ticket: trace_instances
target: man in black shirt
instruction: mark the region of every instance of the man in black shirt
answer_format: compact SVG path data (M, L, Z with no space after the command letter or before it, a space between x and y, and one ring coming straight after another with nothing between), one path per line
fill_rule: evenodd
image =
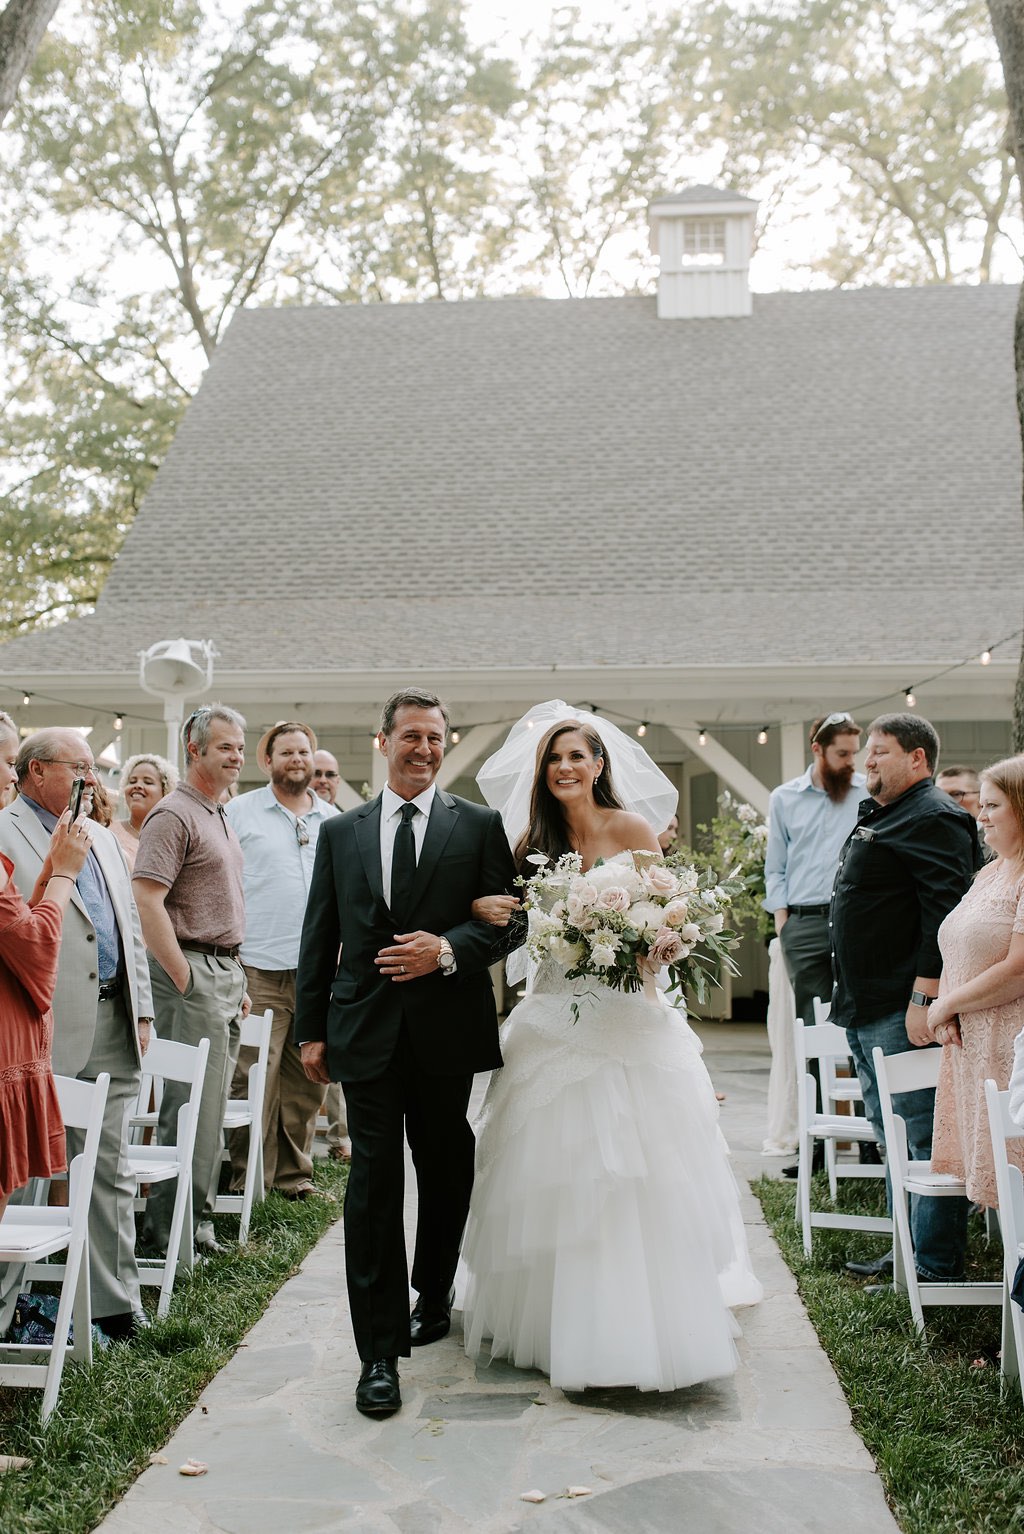
M966 891L981 861L974 819L933 784L940 742L934 728L918 715L903 713L880 716L869 728L865 769L870 800L861 803L857 825L842 849L831 900L830 925L836 983L831 1019L847 1030L868 1116L880 1144L885 1142L871 1050L878 1045L886 1056L933 1043L927 1027L928 1006L937 994L942 963L937 940L938 926ZM966 1242L966 1199L912 1199L911 1220L917 1269L922 1278L940 1281L962 1277ZM898 1111L905 1118L911 1159L930 1158L935 1092L931 1089L900 1095ZM880 1271L887 1259L853 1267L853 1271Z

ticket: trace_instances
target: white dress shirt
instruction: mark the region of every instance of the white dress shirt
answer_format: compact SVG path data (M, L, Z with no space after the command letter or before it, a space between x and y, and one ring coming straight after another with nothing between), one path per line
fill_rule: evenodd
M411 818L417 865L420 857L436 789L436 784L432 784L412 801L405 801L387 785L383 788L380 817L380 846L382 881L385 900L389 908L391 903L391 882L394 844L403 806L408 802L413 804L419 812Z

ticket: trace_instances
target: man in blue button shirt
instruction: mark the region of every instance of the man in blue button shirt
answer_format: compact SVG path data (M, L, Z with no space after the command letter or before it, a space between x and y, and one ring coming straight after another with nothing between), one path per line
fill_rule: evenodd
M827 1004L832 996L833 983L828 908L840 851L856 823L859 804L865 793L865 777L853 769L860 741L860 729L849 713L837 712L815 721L810 731L811 764L802 775L775 788L770 797L765 873L766 887L765 908L773 914L795 998L797 1014L807 1026L814 1023L813 1001L816 996Z
M244 860L245 937L240 951L248 992L255 1011L274 1010L263 1114L264 1181L290 1199L301 1200L317 1194L312 1177L312 1143L326 1088L306 1076L292 1035L295 1003L295 981L303 919L321 825L340 812L311 789L317 740L311 728L302 722L281 721L264 734L257 747L257 761L270 778L268 785L234 798L227 807L226 815L241 844ZM232 1186L239 1190L244 1183L246 1158L241 1148L248 1134L232 1135ZM245 1077L255 1052L242 1048L232 1093L245 1096Z

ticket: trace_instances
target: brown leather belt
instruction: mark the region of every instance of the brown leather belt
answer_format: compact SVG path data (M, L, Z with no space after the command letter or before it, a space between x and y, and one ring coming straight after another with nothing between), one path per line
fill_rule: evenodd
M225 957L233 960L237 959L240 951L240 945L226 947L204 942L190 940L181 942L179 946L185 951L193 951L215 957Z

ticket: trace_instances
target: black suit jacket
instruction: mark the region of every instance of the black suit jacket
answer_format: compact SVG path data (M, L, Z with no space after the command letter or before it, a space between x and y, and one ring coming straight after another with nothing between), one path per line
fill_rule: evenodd
M470 905L480 895L512 892L516 869L498 813L437 789L417 867L409 910L395 918L385 904L380 857L380 796L364 806L327 821L321 828L303 927L296 979L295 1042L326 1041L330 1079L344 1082L370 1080L384 1072L392 1056L404 1020L420 1067L428 1074L462 1074L501 1066L495 1003L487 967L524 940L522 923L503 929L470 919ZM447 978L439 972L399 984L380 974L373 962L381 948L392 945L396 933L424 930L449 939L457 960L457 974Z

